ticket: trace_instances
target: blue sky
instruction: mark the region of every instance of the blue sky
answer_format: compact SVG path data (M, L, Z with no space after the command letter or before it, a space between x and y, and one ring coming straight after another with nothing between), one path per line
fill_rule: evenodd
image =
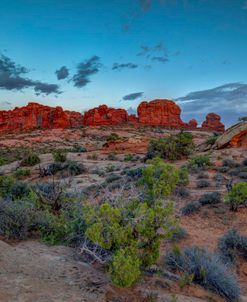
M81 111L105 103L110 106L127 108L131 107L136 108L140 101L158 98L171 98L178 101L183 110L183 118L187 120L195 116L200 122L207 112L214 111L221 114L225 123L230 124L236 121L239 116L247 115L247 1L242 0L88 0L1 0L0 5L0 106L4 107L25 105L29 100L53 106L60 105L66 108Z

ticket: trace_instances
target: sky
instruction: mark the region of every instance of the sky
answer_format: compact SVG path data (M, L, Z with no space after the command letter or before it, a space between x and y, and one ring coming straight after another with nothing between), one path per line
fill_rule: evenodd
M141 101L161 98L174 99L182 107L182 118L186 121L195 117L200 123L208 112L215 112L221 115L224 123L228 125L236 122L240 116L247 115L247 1L243 0L10 0L0 0L0 109L7 109L25 105L29 102L36 102L51 106L59 105L67 109L81 112L104 103L113 107L135 110Z

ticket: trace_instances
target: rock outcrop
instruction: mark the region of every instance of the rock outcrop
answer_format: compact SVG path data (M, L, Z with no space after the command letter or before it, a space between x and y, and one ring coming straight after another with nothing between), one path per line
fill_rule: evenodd
M207 113L206 119L202 124L202 129L204 130L220 132L224 132L225 128L224 124L221 122L221 118L218 114L214 113L209 113L208 115Z
M75 112L65 111L60 107L55 107L55 108L34 103L30 103L26 106L22 107L17 107L13 110L4 111L0 111L0 133L11 131L15 131L28 130L38 128L44 129L63 128L71 127L76 126L83 125L83 116L79 113Z
M241 122L227 129L216 141L214 147L218 149L219 149L227 147L235 147L235 148L239 147L243 147L247 148L247 122Z
M164 99L158 99L148 102L143 102L139 105L137 109L139 122L141 124L153 126L165 126L173 128L183 128L187 125L182 121L180 116L181 114L181 110L179 106L174 102L170 100Z
M196 129L198 124L196 120L197 119L191 119L188 123L189 129Z
M61 107L50 107L35 103L30 103L26 106L22 107L17 107L12 110L4 110L0 111L0 133L5 133L9 131L16 132L33 129L50 129L75 127L84 126L120 125L128 123L136 126L140 125L155 126L161 126L176 129L188 129L193 130L197 129L197 121L193 119L186 123L181 120L181 109L175 102L165 99L157 99L149 102L142 102L138 107L137 112L137 116L132 114L128 116L128 112L124 109L120 109L110 108L106 105L102 105L98 107L89 110L84 113L84 116L78 112L70 111L66 111ZM201 130L223 132L224 130L224 126L220 120L220 116L214 113L209 113L202 125Z
M101 105L101 106L91 109L88 111L84 113L84 125L89 126L111 125L116 125L120 124L125 123L128 121L128 114L126 110L122 109L109 108L107 105Z

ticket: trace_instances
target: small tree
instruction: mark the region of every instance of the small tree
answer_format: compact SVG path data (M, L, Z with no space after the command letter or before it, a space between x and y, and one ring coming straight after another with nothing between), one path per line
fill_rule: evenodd
M174 166L167 164L160 158L157 157L148 161L149 166L143 169L142 173L142 177L140 180L140 184L141 184L151 200L156 199L164 198L169 196L175 188L179 180L179 172Z
M242 182L235 184L229 192L227 196L226 197L225 201L230 205L230 209L233 211L237 211L238 207L243 204L246 204L247 200L247 183L245 182Z
M146 201L132 200L123 203L118 207L105 203L100 206L86 206L83 213L86 226L85 236L94 243L109 251L112 255L109 267L109 271L113 283L121 287L127 287L131 286L139 279L141 272L141 268L148 267L156 262L159 256L160 245L161 239L170 237L174 229L173 206L171 202L163 202L171 193L177 184L179 177L177 169L174 167L165 163L160 158L156 158L149 162L149 166L143 169L143 176L140 182L147 192Z

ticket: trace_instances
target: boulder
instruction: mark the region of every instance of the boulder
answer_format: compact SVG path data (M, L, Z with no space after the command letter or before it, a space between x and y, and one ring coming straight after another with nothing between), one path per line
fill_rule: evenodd
M88 111L84 113L84 125L89 126L111 125L116 125L120 124L125 123L128 121L128 114L126 110L122 109L109 108L107 105L101 105L101 106L91 109Z
M136 115L132 114L128 116L128 122L129 122L133 124L138 124L138 117Z
M141 124L153 126L165 126L173 128L186 128L186 124L182 121L180 116L181 114L181 110L179 106L173 101L165 99L156 99L149 102L143 102L137 107L138 117L139 123Z
M208 115L207 113L206 119L202 124L202 129L205 130L209 131L224 132L225 128L224 124L221 122L221 118L218 114L214 113L209 113Z
M235 147L235 148L239 147L243 147L247 148L247 122L241 122L227 129L216 141L214 147L218 149L221 149L227 147Z
M28 130L38 128L44 129L63 128L71 127L81 125L83 125L83 117L80 113L65 111L60 107L51 107L42 105L35 103L30 103L26 106L22 107L16 107L14 110L0 111L0 133L11 131L18 132L22 130Z

